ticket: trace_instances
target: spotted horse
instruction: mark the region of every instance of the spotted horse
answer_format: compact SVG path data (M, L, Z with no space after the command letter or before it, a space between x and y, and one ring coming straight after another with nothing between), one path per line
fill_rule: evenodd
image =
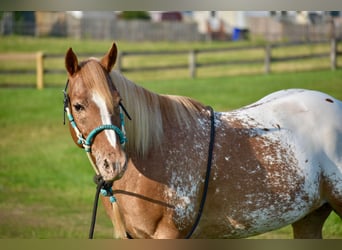
M260 234L292 224L295 238L322 238L322 225L332 210L342 217L342 102L324 93L309 90L297 89L284 90L273 93L250 105L228 112L214 112L194 99L179 96L156 94L130 81L119 72L112 71L117 55L117 47L114 43L102 59L90 58L79 63L76 55L71 48L66 52L65 61L68 78L66 93L65 109L70 121L70 132L76 144L85 149L96 172L107 182L112 184L113 195L112 204L108 197L102 197L102 202L114 225L114 238L126 238L128 234L134 238L186 238L191 231L191 238L242 238ZM130 113L131 121L126 117L125 112Z

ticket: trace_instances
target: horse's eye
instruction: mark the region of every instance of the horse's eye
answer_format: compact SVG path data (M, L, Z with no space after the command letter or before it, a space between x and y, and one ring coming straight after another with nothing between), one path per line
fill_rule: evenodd
M84 106L78 103L77 103L73 105L76 111L78 112L84 110Z

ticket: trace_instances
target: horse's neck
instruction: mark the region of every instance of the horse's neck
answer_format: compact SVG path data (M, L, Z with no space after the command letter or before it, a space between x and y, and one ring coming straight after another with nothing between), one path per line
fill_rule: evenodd
M133 152L144 157L152 150L166 145L174 136L185 132L189 133L193 130L201 129L200 118L207 115L203 105L198 102L187 97L163 95L156 94L137 85L120 74L116 72L112 75L115 84L119 91L124 103L132 117L132 121L127 121L128 151Z

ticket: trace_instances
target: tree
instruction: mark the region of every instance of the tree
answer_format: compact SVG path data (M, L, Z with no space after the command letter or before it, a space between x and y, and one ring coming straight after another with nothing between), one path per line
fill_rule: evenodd
M148 12L142 11L124 11L120 14L120 18L124 19L125 20L133 20L137 19L142 20L150 20L150 16Z

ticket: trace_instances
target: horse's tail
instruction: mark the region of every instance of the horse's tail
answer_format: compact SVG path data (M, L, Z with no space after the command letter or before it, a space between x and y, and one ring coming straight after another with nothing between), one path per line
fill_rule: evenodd
M112 203L113 216L111 217L114 228L114 238L119 239L123 239L127 238L126 230L125 228L125 224L122 218L122 216L120 210L116 201Z

